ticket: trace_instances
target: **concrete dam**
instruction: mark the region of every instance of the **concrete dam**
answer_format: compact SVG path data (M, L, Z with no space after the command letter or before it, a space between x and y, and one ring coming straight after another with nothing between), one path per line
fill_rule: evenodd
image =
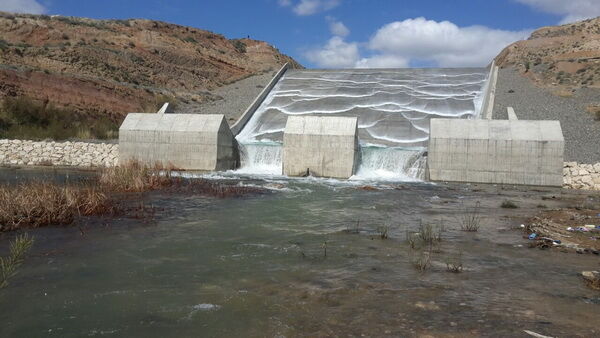
M282 157L283 133L289 116L333 116L356 117L358 121L359 160L356 175L363 178L376 179L423 180L425 165L423 155L426 151L429 138L430 118L474 118L480 113L483 91L489 71L484 68L462 69L390 69L324 70L288 70L275 85L236 137L240 147L242 172L261 174L282 174Z
M486 68L438 69L356 69L334 70L296 70L283 67L235 124L229 127L223 114L203 115L176 114L165 105L157 114L128 114L119 131L120 163L133 160L191 171L231 171L241 174L327 177L341 179L408 181L440 181L560 186L562 182L564 140L559 121L522 121L513 110L509 120L491 120L498 69L493 64Z

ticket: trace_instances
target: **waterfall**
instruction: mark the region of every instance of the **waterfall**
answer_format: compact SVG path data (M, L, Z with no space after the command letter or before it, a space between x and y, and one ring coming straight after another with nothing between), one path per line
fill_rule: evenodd
M424 148L413 148L387 147L372 145L361 145L360 150L360 159L356 173L353 179L407 181L421 181L424 177L426 160ZM275 142L256 142L258 143L240 144L241 167L237 172L245 174L268 175L282 175L282 144Z
M425 169L425 149L421 148L386 147L373 145L364 145L360 147L361 155L361 160L355 178L359 179L380 180L378 179L389 180L412 181L423 180Z
M461 69L418 69L288 70L271 91L236 137L241 151L241 173L272 175L282 175L282 148L284 131L288 117L294 115L353 116L358 118L358 135L361 156L357 164L355 179L411 181L424 180L425 158L429 137L430 118L468 118L477 117L481 109L483 90L488 81L489 70L482 68L465 68Z
M275 142L256 142L252 143L239 143L241 168L237 172L264 175L282 175L282 144Z

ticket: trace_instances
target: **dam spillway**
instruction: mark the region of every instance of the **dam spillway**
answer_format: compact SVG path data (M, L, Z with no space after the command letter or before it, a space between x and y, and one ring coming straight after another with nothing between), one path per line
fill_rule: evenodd
M236 137L241 151L241 173L281 175L283 134L288 116L306 115L317 116L342 116L358 118L358 136L360 147L360 158L356 176L369 179L417 180L422 178L425 165L423 155L427 149L429 137L429 123L431 118L474 118L480 114L484 90L489 71L485 68L464 68L460 69L364 69L342 70L287 70L264 99Z

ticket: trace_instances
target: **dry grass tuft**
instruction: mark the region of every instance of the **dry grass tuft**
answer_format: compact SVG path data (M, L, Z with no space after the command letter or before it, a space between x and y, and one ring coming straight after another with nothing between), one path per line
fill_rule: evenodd
M600 121L600 104L596 104L592 105L588 105L586 108L586 112L591 113L593 117L596 121Z
M98 183L106 190L114 192L143 192L168 187L175 183L175 179L171 177L171 168L164 169L157 165L153 168L141 164L137 162L131 162L123 166L107 168L102 171L98 179Z
M106 194L93 187L87 186L62 186L51 183L32 182L13 186L0 186L0 231L9 231L24 227L33 228L52 225L71 224L77 216L101 215L113 212L113 204Z
M417 249L409 248L409 257L412 265L420 272L425 272L431 265L431 259L433 254L434 248L433 250L433 245L429 245L426 247Z
M558 89L554 91L553 90L552 94L559 97L568 98L573 97L573 93L571 90L565 89Z
M476 232L480 229L482 219L480 209L481 211L481 205L479 200L474 207L470 208L466 208L464 213L461 215L460 222L461 230L469 232Z
M259 188L223 184L204 180L187 180L182 178L172 177L172 169L156 166L152 168L133 162L127 165L103 170L97 179L83 184L76 185L72 184L62 185L53 183L31 182L14 185L0 185L0 231L8 231L23 228L33 228L57 225L70 225L80 216L92 216L113 215L119 212L129 210L120 206L120 199L124 198L122 193L138 193L162 189L178 193L185 193L222 198L233 197L238 197L249 194L265 192Z

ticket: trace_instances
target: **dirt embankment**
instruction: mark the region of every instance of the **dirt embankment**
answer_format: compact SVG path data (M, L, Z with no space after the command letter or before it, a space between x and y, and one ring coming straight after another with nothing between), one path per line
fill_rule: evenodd
M549 87L568 87L572 88L587 87L600 87L600 18L559 26L541 28L532 33L529 39L512 44L503 50L496 58L497 65L501 67L514 66L523 74L540 86Z
M221 35L199 29L162 22L138 19L124 20L97 20L59 16L17 15L0 12L0 98L24 96L59 107L64 107L87 114L93 113L106 114L117 120L129 112L154 110L161 102L175 100L185 104L203 103L216 99L209 91L250 76L275 71L288 61L294 67L301 67L298 63L265 42L248 39L228 39Z

